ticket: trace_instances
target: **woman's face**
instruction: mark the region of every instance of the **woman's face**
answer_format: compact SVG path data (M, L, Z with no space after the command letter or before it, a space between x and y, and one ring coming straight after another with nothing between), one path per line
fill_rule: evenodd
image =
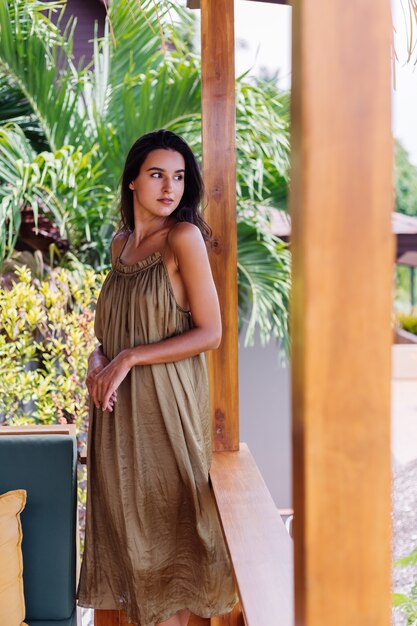
M161 217L167 217L178 207L184 192L185 161L181 154L173 150L157 149L149 153L141 167L138 176L128 185L133 192L135 213L139 212L142 217L150 216Z

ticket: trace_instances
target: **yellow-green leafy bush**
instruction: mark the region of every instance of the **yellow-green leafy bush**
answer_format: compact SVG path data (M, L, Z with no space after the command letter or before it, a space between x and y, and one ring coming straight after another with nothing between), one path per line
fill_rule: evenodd
M24 266L15 268L15 275L11 283L0 288L0 422L12 425L25 424L76 423L79 429L84 430L88 409L85 381L88 356L96 343L93 333L93 311L102 277L96 275L92 269L84 269L81 274L62 268L53 269L45 279L33 278L30 270Z
M399 326L405 330L412 333L417 334L417 315L413 314L398 313L397 318Z

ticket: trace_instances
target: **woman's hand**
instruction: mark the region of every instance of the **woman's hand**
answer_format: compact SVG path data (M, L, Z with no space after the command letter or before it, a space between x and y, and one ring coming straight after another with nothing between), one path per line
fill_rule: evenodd
M109 359L103 353L101 346L98 346L91 354L88 360L88 368L86 382L90 397L94 399L94 387L97 375L110 363ZM115 391L110 397L108 410L111 412L117 399L117 392ZM96 407L99 408L99 404L95 402Z
M104 353L101 345L98 345L91 353L88 358L88 369L87 376L92 371L97 368L104 367L109 363L109 360Z
M129 356L129 350L124 350L119 354L103 368L93 376L92 392L91 394L96 407L101 406L103 411L111 411L113 407L115 395L117 394L117 389L128 373L131 368L131 364Z

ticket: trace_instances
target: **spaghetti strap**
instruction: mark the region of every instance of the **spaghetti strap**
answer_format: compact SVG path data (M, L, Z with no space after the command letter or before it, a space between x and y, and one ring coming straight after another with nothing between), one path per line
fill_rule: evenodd
M113 250L114 242L116 238L119 235L120 231L119 232L115 234L112 240L111 247L111 265L113 269L120 261L120 258L124 250L130 235L129 231L126 231L128 234L118 255L114 257L113 254Z
M120 252L116 258L116 260L120 260L120 258L124 250L130 235L129 233L124 243Z

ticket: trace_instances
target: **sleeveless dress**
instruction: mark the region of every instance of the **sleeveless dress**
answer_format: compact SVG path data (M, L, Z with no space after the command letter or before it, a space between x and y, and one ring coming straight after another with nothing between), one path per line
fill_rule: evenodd
M179 610L186 609L204 618L231 611L237 600L231 569L209 481L211 454L211 431L207 374L204 353L175 362L133 367L119 387L113 412L103 412L90 401L86 527L85 546L78 591L79 605L101 609L124 609L127 613L129 622L138 626L152 626L169 618ZM124 265L118 257L103 284L96 308L95 333L107 357L112 359L125 348L156 342L184 332L192 327L191 314L176 303L162 253L156 252L133 265Z

